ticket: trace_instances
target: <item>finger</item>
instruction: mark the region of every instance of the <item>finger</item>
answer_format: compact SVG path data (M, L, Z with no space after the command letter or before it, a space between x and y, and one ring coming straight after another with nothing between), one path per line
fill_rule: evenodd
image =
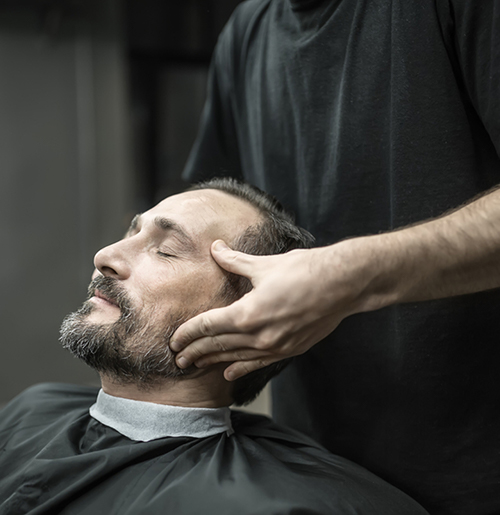
M210 337L203 337L195 341L189 345L177 355L176 360L177 365L181 368L186 368L195 362L203 358L207 355L217 353L230 352L236 349L249 346L252 341L252 336L244 334L223 334Z
M255 264L259 257L232 250L221 240L217 240L212 244L211 251L212 255L217 264L226 270L226 271L252 279L254 272Z
M234 304L227 307L213 309L198 315L185 322L173 333L169 346L175 352L179 352L192 342L206 336L212 336L218 334L224 334L237 332L234 320L236 320L238 315L238 308L234 309Z
M248 361L269 357L270 354L257 349L240 348L234 350L223 352L218 352L202 356L202 357L194 362L194 365L198 368L204 368L218 363L225 362Z
M280 360L275 357L273 358L263 358L250 361L242 361L236 362L230 365L225 369L224 374L225 379L229 381L233 381L242 377L253 371L258 370Z

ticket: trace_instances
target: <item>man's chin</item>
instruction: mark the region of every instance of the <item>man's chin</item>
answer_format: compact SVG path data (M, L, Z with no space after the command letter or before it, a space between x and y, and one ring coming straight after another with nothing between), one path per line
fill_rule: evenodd
M93 311L93 312L85 316L83 319L84 322L90 325L110 325L118 321L120 317L120 313L108 313L96 310Z
M82 359L85 363L99 372L124 384L135 384L145 388L151 387L169 379L181 378L194 373L199 374L200 370L193 365L187 369L179 369L175 362L175 354L169 349L169 339L177 328L187 317L181 313L172 315L171 319L161 324L153 321L151 316L129 313L121 314L119 310L100 309L93 301L87 301L78 311L67 316L63 321L60 340L64 348L68 350L76 357Z

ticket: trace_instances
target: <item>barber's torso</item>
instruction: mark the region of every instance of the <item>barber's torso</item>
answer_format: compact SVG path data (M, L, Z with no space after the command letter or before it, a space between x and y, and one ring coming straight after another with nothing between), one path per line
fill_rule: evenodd
M496 33L493 1L486 1L479 10L466 1L349 0L320 2L314 9L294 11L284 0L245 1L222 35L215 59L215 81L199 137L186 171L193 180L209 175L236 174L274 195L297 214L298 222L315 234L319 245L334 243L343 238L386 231L442 214L499 182L500 164L498 157L500 104L499 78L489 74L488 40ZM346 319L331 337L300 358L274 382L275 418L311 435L334 452L361 463L415 497L433 513L479 515L500 512L500 355L498 319L500 296L497 291L452 299L398 306Z

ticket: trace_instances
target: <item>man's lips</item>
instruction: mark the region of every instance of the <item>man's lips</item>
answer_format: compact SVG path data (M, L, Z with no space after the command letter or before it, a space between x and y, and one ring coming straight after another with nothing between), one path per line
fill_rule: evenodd
M94 292L94 297L114 306L119 307L116 301L108 297L97 289Z

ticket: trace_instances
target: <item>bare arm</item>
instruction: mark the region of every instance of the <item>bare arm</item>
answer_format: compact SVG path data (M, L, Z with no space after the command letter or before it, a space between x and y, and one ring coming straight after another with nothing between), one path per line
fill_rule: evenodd
M392 304L441 298L500 287L500 190L493 191L446 216L407 228L379 235L351 239L323 248L293 251L287 254L274 256L249 256L228 249L213 247L213 258L226 270L248 277L254 286L253 290L231 306L210 311L197 316L180 327L173 337L171 347L178 352L177 361L182 368L193 362L199 367L222 361L233 362L225 371L226 378L232 380L278 360L303 353L335 329L344 318L356 313L375 310Z
M366 310L397 303L435 299L464 294L500 287L500 190L496 189L446 216L405 229L368 238L368 245L377 261L374 265L374 269L379 268L380 272L368 292ZM377 307L377 297L382 304Z

